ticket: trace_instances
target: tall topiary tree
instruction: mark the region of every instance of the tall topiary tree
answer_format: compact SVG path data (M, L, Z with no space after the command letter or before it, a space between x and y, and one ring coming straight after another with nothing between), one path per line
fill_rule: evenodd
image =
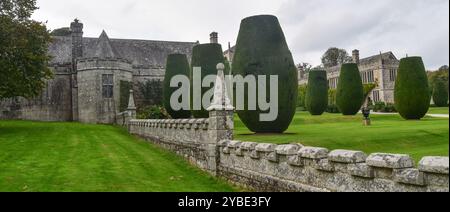
M425 69L423 62L421 57L409 57L401 59L398 71L398 75L396 80L395 91L395 106L398 111L403 118L408 119L420 119L425 116L429 109L431 98L429 86Z
M325 111L328 105L328 86L327 75L326 71L322 70L314 70L309 73L308 86L306 94L306 98L305 103L307 109L311 115L322 115Z
M296 105L298 82L297 71L290 51L288 47L281 27L278 20L275 16L264 15L245 18L242 20L237 41L236 49L233 61L233 74L237 74L244 77L251 75L258 77L258 75L266 75L267 81L266 83L267 87L266 93L268 97L271 90L278 89L278 115L276 119L272 121L261 121L260 114L266 114L270 111L263 111L258 108L254 111L248 110L246 102L246 109L237 111L239 116L243 122L251 131L259 133L282 133L288 128L292 120L296 110ZM278 75L278 88L270 87L269 79L271 75ZM234 92L243 92L246 100L248 96L248 90Z
M442 80L437 80L434 82L433 89L433 100L436 106L439 107L444 107L448 106L448 97L449 95L447 82Z
M191 72L191 85L192 85L194 67L201 67L201 80L203 81L204 78L209 75L217 75L217 71L216 67L218 63L225 63L225 61L221 45L216 43L211 43L209 44L204 44L196 45L193 49L191 67L192 65ZM192 107L192 115L196 118L208 118L210 113L206 110L209 105L204 105L201 110L197 110ZM208 87L202 87L201 93L202 98L204 94L214 87L212 85ZM191 103L192 105L193 101L194 96L192 95L194 86L191 86Z
M183 54L172 54L168 55L166 63L166 70L165 77L163 83L163 101L164 107L171 117L175 119L190 118L191 114L190 110L183 110L175 111L172 107L170 101L172 95L175 91L179 89L179 87L170 87L170 83L172 78L177 75L183 75L189 78L190 73L190 69L188 61L187 56Z
M343 64L341 68L336 94L336 103L340 111L345 115L356 115L360 109L363 103L364 99L363 85L362 82L357 64L353 63L349 63L347 64Z

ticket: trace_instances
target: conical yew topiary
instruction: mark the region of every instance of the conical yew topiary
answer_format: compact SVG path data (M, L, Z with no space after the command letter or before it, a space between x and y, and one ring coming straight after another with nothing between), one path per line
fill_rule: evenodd
M448 85L446 81L442 80L436 80L433 87L433 98L434 104L438 107L444 107L448 106L448 95L449 97Z
M306 108L310 113L312 115L322 115L325 111L328 105L328 89L327 72L323 70L314 70L309 72L308 86L307 89L305 102Z
M261 133L282 133L288 128L292 120L296 110L297 90L298 82L297 71L290 51L288 47L281 27L278 20L275 16L264 15L245 18L242 20L236 46L232 69L233 75L240 75L244 77L252 74L256 78L261 75L266 75L266 97L270 100L270 91L277 91L278 95L278 114L274 120L262 120L260 115L269 113L269 110L261 110L259 106L256 110L248 110L247 103L248 89L234 92L243 92L246 100L245 106L245 110L238 110L237 113L247 128L254 132ZM278 75L278 87L270 87L270 75Z
M397 110L403 118L415 120L423 118L425 116L429 109L431 98L427 76L423 62L421 57L410 57L401 59L398 71L395 88L395 106Z
M363 103L364 99L364 95L363 86L361 78L357 64L353 63L349 63L347 64L343 64L341 68L340 75L336 92L336 103L339 109L343 115L356 115L360 109Z
M194 67L201 67L201 82L203 82L204 78L209 75L217 75L217 71L216 67L218 63L225 63L225 59L223 53L221 45L216 43L211 43L207 44L202 44L194 46L192 55L191 70L191 100L192 98L191 104L193 104L194 98L193 91L194 93L193 75ZM203 108L203 105L200 110L197 109L191 106L192 114L195 118L209 118L209 113L206 109L210 106L205 104ZM201 87L201 97L211 89L214 87L212 85L208 87Z
M163 83L163 103L166 110L172 118L177 119L190 118L191 114L190 110L184 110L182 109L177 111L173 109L170 101L172 94L181 87L177 87L171 88L170 84L173 77L179 75L183 75L189 78L190 73L190 69L188 61L187 56L183 54L172 54L167 56L165 77ZM179 100L180 103L183 100Z

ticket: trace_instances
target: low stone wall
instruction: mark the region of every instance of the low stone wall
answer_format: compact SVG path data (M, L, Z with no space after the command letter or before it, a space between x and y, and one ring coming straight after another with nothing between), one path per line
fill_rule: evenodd
M259 191L282 191L333 192L449 192L449 157L425 157L419 163L418 168L414 168L415 162L407 155L402 155L378 153L369 155L359 151L339 150L329 152L326 148L304 147L300 144L282 145L234 141L219 141L220 151L220 163L218 167L218 175L238 184Z
M218 155L218 141L231 139L233 126L232 112L226 111L212 111L209 119L178 119L156 120L131 120L129 123L129 133L137 135L151 142L155 143L184 157L193 164L215 175L217 173Z
M213 174L250 189L260 191L296 191L319 192L443 192L449 192L449 157L425 157L419 162L419 166L415 168L415 162L407 155L378 153L369 155L359 151L341 150L330 151L324 148L305 147L300 144L280 145L263 143L232 141L231 126L217 123L226 123L227 117L231 119L232 115L216 114L209 119L157 120L131 120L129 126L130 133L144 138L184 157L193 164ZM228 130L220 130L225 126L229 126Z

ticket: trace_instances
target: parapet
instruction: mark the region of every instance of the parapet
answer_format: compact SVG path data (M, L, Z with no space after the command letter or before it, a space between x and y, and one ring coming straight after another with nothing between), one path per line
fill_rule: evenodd
M77 71L81 71L100 70L119 70L131 72L132 71L132 67L131 63L127 60L118 58L97 58L93 57L95 58L88 58L78 59L77 62Z
M236 141L221 141L219 145L221 157L220 165L222 174L243 184L247 184L250 178L253 182L248 185L256 185L271 191L363 191L375 192L442 191L449 192L449 157L424 157L417 165L409 155L399 154L375 153L368 155L361 151L343 150L330 151L326 148L306 147L300 144L278 145L274 144Z

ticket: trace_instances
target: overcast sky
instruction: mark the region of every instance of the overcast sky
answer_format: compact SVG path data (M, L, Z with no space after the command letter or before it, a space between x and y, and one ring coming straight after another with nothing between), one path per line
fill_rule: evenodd
M190 41L194 42L198 40L202 43L209 42L209 33L213 31L219 32L219 41L225 51L228 47L228 42L235 44L239 28L240 20L248 16L263 14L273 14L279 18L296 63L307 62L316 65L320 64L320 57L328 47L337 47L346 49L350 54L352 49L360 49L361 58L392 50L399 59L408 54L422 56L428 69L436 69L442 65L449 64L449 0L229 0L223 1L199 0L38 0L39 9L32 18L41 21L47 21L50 29L68 26L74 18L79 18L84 24L84 32L86 37L98 37L104 28L111 38L124 38L157 40Z

